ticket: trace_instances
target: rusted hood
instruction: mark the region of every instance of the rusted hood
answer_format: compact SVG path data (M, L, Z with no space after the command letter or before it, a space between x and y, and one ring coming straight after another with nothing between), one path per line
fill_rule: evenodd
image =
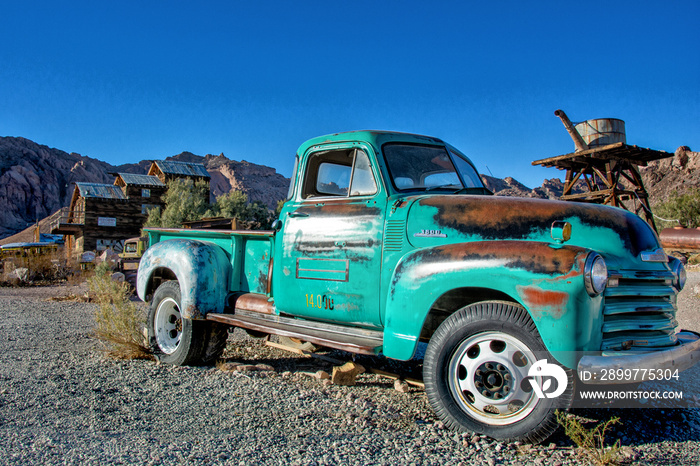
M660 243L654 231L639 217L622 209L599 205L537 199L491 196L455 195L434 195L415 198L408 216L407 233L409 241L416 247L427 247L433 245L477 241L510 240L549 242L554 243L551 234L552 222L565 221L572 225L572 237L566 244L589 248L608 255L630 259L638 257L641 252L657 249Z

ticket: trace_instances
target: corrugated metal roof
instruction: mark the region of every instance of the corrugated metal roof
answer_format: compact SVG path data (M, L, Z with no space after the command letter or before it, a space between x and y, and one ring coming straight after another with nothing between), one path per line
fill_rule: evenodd
M163 187L166 185L156 176L140 174L122 173L118 173L118 176L120 176L126 185L144 186Z
M76 182L78 188L81 196L85 198L101 198L106 199L127 200L121 189L118 186L105 184L92 183Z
M156 164L163 173L180 175L195 176L209 178L211 178L203 164L198 163L194 163L170 161L155 161Z

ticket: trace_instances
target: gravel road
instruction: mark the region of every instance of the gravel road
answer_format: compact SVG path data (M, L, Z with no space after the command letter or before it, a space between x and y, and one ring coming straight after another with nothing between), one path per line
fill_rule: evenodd
M432 414L422 390L412 386L407 394L395 390L392 379L366 374L360 375L356 387L327 386L306 374L330 369L332 365L271 348L237 330L231 335L224 359L229 362L266 363L275 371L234 373L223 372L214 367L186 368L169 367L153 361L118 361L104 357L92 335L94 305L77 302L49 302L48 297L81 293L80 287L0 288L0 464L232 464L489 464L532 464L559 465L582 464L571 442L559 431L543 446L498 443L479 436L448 431ZM627 463L657 465L700 463L700 413L695 409L575 410L578 415L596 422L618 416L623 423L610 434L611 439L619 438L624 446L622 457ZM700 321L697 317L699 298L692 290L700 281L700 271L694 271L681 297L679 319L684 326L700 332ZM359 363L411 375L420 369L418 361L400 364L378 358L361 357ZM348 361L351 355L335 350L328 355Z

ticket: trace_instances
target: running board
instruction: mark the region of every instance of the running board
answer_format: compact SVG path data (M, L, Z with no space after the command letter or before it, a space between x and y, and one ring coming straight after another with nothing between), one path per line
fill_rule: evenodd
M317 345L362 354L375 355L381 351L383 339L382 332L300 319L260 313L237 309L235 314L226 314L210 313L205 317L209 320L256 331L304 340Z

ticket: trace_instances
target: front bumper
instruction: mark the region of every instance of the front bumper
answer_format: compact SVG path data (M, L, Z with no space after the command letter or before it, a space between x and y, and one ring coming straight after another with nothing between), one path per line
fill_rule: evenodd
M663 373L667 370L680 372L691 367L700 361L700 334L684 330L677 334L679 344L669 349L642 353L618 352L607 352L603 355L589 356L583 356L579 361L577 369L579 374L587 374L585 383L600 385L634 383L660 379L664 377ZM624 377L606 377L609 372L623 370Z

